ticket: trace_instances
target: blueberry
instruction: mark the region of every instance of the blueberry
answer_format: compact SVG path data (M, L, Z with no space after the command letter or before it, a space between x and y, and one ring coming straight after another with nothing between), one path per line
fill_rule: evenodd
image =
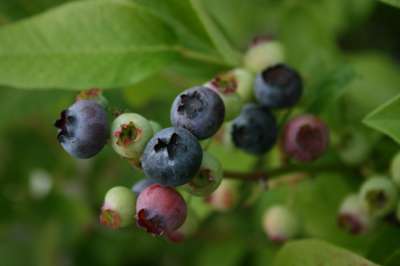
M173 232L181 226L185 221L187 214L187 207L185 202L179 193L174 189L170 187L166 187L159 184L153 184L142 191L137 199L136 206L136 217L138 226L148 230L146 231L155 235L168 234Z
M193 179L188 182L185 186L186 190L191 194L197 196L207 196L217 189L221 182L223 177L223 171L222 166L219 160L207 152L203 152L203 158L201 166L198 172Z
M312 115L301 115L289 121L285 126L282 138L282 146L285 153L290 157L302 162L314 161L322 156L326 150L329 144L329 130L323 121Z
M269 110L254 104L247 104L242 110L240 115L233 121L231 128L231 134L234 145L239 148L249 153L257 155L262 154L271 149L276 142L278 133L276 120L273 114Z
M151 124L147 119L140 115L135 113L125 113L120 115L113 121L112 126L112 146L115 151L120 155L125 158L129 159L137 165L144 150L147 143L154 134Z
M187 130L183 128L168 128L160 131L150 140L145 149L141 162L144 173L149 177L154 179L163 184L173 186L178 186L187 183L196 174L200 167L202 159L202 149L197 139Z
M134 193L129 189L125 187L119 186L111 189L107 192L103 203L102 210L100 217L100 223L113 229L117 229L123 227L125 227L133 223L135 215L135 205L136 201Z
M272 40L271 38L257 37L253 42L251 46L248 50L244 56L244 64L245 68L255 73L259 73L264 69L273 65L284 62L285 58L285 53L282 44L278 41Z
M338 218L338 225L342 228L350 233L355 235L364 233L368 231L373 225L374 221L362 204L361 204L359 196L356 194L351 194L344 199L340 207Z
M238 183L232 180L229 180L223 179L221 183L217 189L209 196L206 198L206 202L210 205L216 210L221 212L225 212L230 210L232 209L237 205L239 198Z
M398 196L397 188L391 179L383 176L378 176L367 179L363 184L360 189L360 200L363 205L367 210L370 215L374 217L382 217L386 215L395 210L397 202Z
M195 87L185 91L178 95L173 104L171 110L171 122L173 126L186 128L188 130L200 140L208 138L215 134L223 123L225 114L225 109L224 104L220 96L214 91L206 87Z
M216 76L212 80L205 84L205 86L213 90L219 94L224 103L225 109L225 120L229 121L236 117L240 112L243 105L243 101L241 97L238 92L239 82L238 78L236 77L235 72L231 71L231 72L224 73Z
M156 179L149 178L145 178L137 182L133 185L132 190L136 195L137 196L145 189L149 186L158 183Z
M263 217L262 223L265 232L271 241L275 242L280 243L284 242L298 235L300 228L298 218L293 212L286 207L281 205L276 205L268 209L267 209Z
M283 64L279 64L266 69L257 75L254 83L255 95L258 102L263 106L271 108L286 108L294 106L301 98L303 88L301 76L294 70L288 66Z
M95 155L100 152L107 142L109 135L109 128L106 111L104 109L100 104L93 100L80 100L67 109L61 112L61 116L55 123L55 125L58 129L58 141L62 146L70 155L81 159L93 157Z

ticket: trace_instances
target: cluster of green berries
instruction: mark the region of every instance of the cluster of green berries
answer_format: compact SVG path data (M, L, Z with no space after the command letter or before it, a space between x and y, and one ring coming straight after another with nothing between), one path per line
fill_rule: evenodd
M361 186L359 192L348 196L343 201L338 214L338 224L347 231L353 234L360 234L368 232L376 224L382 219L386 217L394 214L400 223L400 153L393 158L390 169L390 173L391 179L387 176L382 176L378 175L369 177Z
M115 152L129 161L145 174L146 178L134 185L132 189L123 187L115 187L107 192L100 217L101 223L112 228L118 228L128 226L136 220L137 225L155 235L166 235L171 239L179 239L182 234L179 230L185 223L189 210L181 192L202 197L217 210L226 210L232 208L238 200L236 184L223 180L222 166L218 159L206 151L210 139L217 134L225 122L230 124L229 136L237 148L254 155L261 155L271 150L278 140L278 127L273 110L290 109L299 102L303 91L303 82L299 73L284 63L284 54L280 43L272 40L258 39L245 55L243 66L219 75L202 85L189 88L178 95L172 104L170 112L171 127L163 128L156 122L148 119L137 113L121 113L109 124L106 109L107 102L99 90L94 89L80 94L74 104L62 112L55 125L58 129L58 139L63 148L72 156L83 159L92 157L102 150L109 140ZM329 134L327 126L318 118L312 115L302 115L291 120L283 128L281 148L287 156L303 162L316 160L323 154L329 144ZM267 231L281 227L280 219L271 218L265 225ZM275 240L286 238L275 234ZM280 210L273 213L285 213Z

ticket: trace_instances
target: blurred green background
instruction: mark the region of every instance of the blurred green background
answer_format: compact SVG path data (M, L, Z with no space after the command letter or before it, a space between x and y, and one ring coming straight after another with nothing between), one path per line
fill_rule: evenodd
M290 204L302 218L306 237L318 238L351 250L381 265L400 247L400 227L384 224L365 236L349 236L336 227L336 211L343 197L358 188L363 177L332 174L320 175L295 187L284 187L263 193L251 206L240 205L234 210L224 214L212 213L203 221L197 233L181 245L172 244L161 238L153 238L135 227L113 232L99 225L98 215L105 192L115 185L131 186L135 181L143 177L107 147L95 159L78 161L68 156L57 143L55 129L52 125L60 111L71 104L77 92L64 90L20 90L2 87L0 93L0 265L38 265L42 266L59 265L216 265L223 266L246 265L273 265L274 258L280 247L269 242L260 225L261 214L271 204L281 202ZM376 134L360 124L361 119L373 109L400 92L400 10L376 1L363 0L204 0L207 9L230 41L243 52L253 37L259 34L272 34L282 41L286 49L289 63L299 69L306 81L305 105L317 91L328 86L336 87L342 97L334 105L322 100L331 96L322 94L320 103L325 110L322 114L339 137L355 129L369 139L363 161L386 173L390 158L399 149L390 139ZM177 93L191 85L205 82L222 69L216 66L203 66L190 61L190 67L175 63L162 72L135 85L106 91L105 95L114 106L143 114L148 118L158 121L165 127L169 126L168 113L171 103ZM58 0L0 0L0 24L7 24L36 14L68 1ZM238 152L232 152L213 142L211 152L221 159L225 169L249 170L256 159Z

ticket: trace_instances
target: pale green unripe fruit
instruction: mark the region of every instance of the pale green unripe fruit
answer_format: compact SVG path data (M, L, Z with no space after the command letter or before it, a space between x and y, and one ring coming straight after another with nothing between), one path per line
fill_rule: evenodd
M366 232L372 227L374 223L374 219L369 215L365 207L361 204L360 199L358 194L351 194L344 199L340 207L338 217L338 225L342 228L348 232L352 234L361 234Z
M397 189L395 185L391 179L385 177L377 176L378 177L373 177L365 181L360 190L360 200L363 205L367 210L370 215L374 217L382 217L388 214L394 210L396 206L398 195Z
M244 57L244 67L254 73L258 73L269 67L270 67L279 63L283 63L285 59L284 51L283 47L281 43L277 41L266 41L257 44L251 47L247 52Z
M221 183L223 176L223 171L222 166L219 160L209 153L207 152L203 152L203 156L202 163L198 172L191 180L190 182L185 185L186 190L191 194L197 196L207 196L216 190Z
M234 208L238 202L239 196L238 186L237 182L236 182L232 180L229 180L223 179L219 187L208 197L207 198L207 203L211 205L215 210L223 212L228 211Z
M361 163L367 159L370 149L370 144L367 136L363 133L354 129L345 136L340 144L339 150L339 154L342 160L346 163L350 165L356 165Z
M253 73L243 68L237 68L231 71L236 78L237 82L237 92L241 97L244 102L246 102L250 101L253 97L253 83L255 78Z
M162 130L162 127L159 123L152 120L149 121L149 122L152 128L153 132L153 134L154 134Z
M100 219L101 224L105 225L113 229L116 229L130 225L134 222L135 218L135 213L136 199L135 194L128 188L119 186L110 189L106 194L102 208Z
M275 242L280 243L284 242L295 237L299 234L300 229L299 220L297 216L288 208L282 205L276 205L268 209L267 209L262 218L262 225L265 232L271 241Z
M391 176L395 184L399 187L400 187L400 152L396 154L391 163L391 167L390 169L391 173Z
M217 76L209 82L205 84L205 86L217 92L223 101L225 108L225 116L224 120L229 121L233 119L238 116L243 105L243 101L241 97L238 93L238 81L236 77L233 72L227 72Z
M151 139L154 134L152 127L149 121L140 115L135 113L126 113L122 114L115 119L112 124L112 146L115 151L121 156L132 160L138 162L146 146L147 142Z

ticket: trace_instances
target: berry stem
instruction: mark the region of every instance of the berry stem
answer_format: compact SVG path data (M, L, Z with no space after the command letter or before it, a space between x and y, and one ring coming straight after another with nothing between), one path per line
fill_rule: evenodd
M289 165L265 171L241 172L226 170L224 172L224 177L227 178L243 180L252 181L257 181L265 179L269 179L273 177L285 175L285 174L298 173L298 174L303 173L303 175L314 175L320 173L330 172L339 173L349 173L353 174L358 172L357 169L350 168L346 166L335 164L325 164L323 165Z

